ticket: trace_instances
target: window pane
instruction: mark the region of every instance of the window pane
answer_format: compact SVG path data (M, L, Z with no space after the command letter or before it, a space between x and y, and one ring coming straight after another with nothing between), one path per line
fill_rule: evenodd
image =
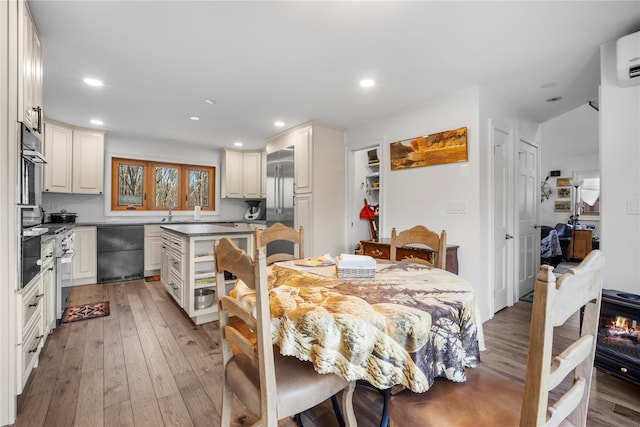
M209 207L209 171L190 170L188 176L188 196L187 201L189 207L200 206Z
M178 199L178 168L164 167L155 167L154 177L155 175L155 207L169 207L169 201L172 201L172 207L176 207L176 202Z
M119 163L118 166L118 206L143 206L143 190L144 186L143 179L143 166Z

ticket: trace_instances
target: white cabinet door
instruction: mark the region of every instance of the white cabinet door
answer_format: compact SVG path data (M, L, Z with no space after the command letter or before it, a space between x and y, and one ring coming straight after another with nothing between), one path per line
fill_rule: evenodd
M244 197L256 199L261 197L262 191L262 158L260 152L243 152L243 164L244 174L243 178L244 184Z
M59 193L71 193L72 189L72 161L73 131L70 127L66 127L58 124L47 122L45 125L44 150L44 154L48 161L43 167L43 178L44 182L43 189L46 192Z
M301 225L304 229L304 256L307 257L315 256L313 252L314 248L313 243L314 239L313 214L313 199L311 193L304 193L295 195L295 211L294 226L297 230Z
M18 54L20 70L18 74L18 120L31 129L35 136L41 139L42 125L42 46L26 0L18 1L19 14L20 18L18 22Z
M93 284L97 282L97 227L94 226L90 227L75 227L74 230L75 235L74 239L75 251L75 255L72 262L72 285Z
M74 130L73 137L73 181L72 192L78 194L102 194L103 190L104 172L104 133L80 130Z
M244 157L242 151L224 150L223 153L224 157L223 170L223 192L222 197L229 198L243 198L244 186L243 180L244 166Z
M261 154L261 198L262 198L266 199L267 195L267 156L266 151L262 151Z
M295 137L295 149L294 153L295 159L295 168L294 172L295 178L295 193L308 193L312 192L313 165L313 151L312 128L311 126L296 130Z
M163 258L162 241L162 230L160 225L145 225L144 228L145 232L144 236L144 275L146 276L158 274L162 267Z
M56 302L55 263L51 262L44 266L42 273L43 291L45 295L45 301L43 309L43 330L46 335L56 327L56 316L55 318Z

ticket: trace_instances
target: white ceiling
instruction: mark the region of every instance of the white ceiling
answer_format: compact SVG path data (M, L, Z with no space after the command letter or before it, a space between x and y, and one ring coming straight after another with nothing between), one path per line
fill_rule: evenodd
M128 139L167 140L213 146L230 146L235 141L245 142L245 148L262 148L264 139L280 131L272 125L275 120L283 120L288 128L312 118L350 128L472 85L482 85L541 123L597 98L599 79L599 46L640 29L640 1L426 2L360 2L84 1L28 0L44 49L44 104L46 117L88 128L90 118L100 118L110 135ZM98 89L83 85L82 78L89 76L104 80L105 86ZM364 76L376 79L376 86L366 90L357 85ZM562 100L550 104L546 99L561 95ZM201 117L197 122L189 120L190 115ZM208 98L216 101L212 106L204 102Z

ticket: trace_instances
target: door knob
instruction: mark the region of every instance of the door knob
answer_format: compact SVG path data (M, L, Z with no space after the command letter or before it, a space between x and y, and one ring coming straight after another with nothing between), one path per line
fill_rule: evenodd
M512 239L515 237L509 234L506 234L505 237L505 239Z

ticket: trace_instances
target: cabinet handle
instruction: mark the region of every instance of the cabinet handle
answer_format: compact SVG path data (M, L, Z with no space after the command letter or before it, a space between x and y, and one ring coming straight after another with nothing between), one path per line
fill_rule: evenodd
M36 347L28 351L28 353L34 353L38 350L38 346L36 344ZM40 335L36 337L36 338L38 342L44 337L44 335Z
M34 297L38 300L36 302L28 305L28 307L34 307L38 306L39 302L41 301L38 299L44 296L44 294L39 294Z
M54 269L54 267L50 267L49 269L48 267L48 271L53 271Z
M371 251L372 255L376 256L380 256L384 253L382 251L378 249L375 249Z

